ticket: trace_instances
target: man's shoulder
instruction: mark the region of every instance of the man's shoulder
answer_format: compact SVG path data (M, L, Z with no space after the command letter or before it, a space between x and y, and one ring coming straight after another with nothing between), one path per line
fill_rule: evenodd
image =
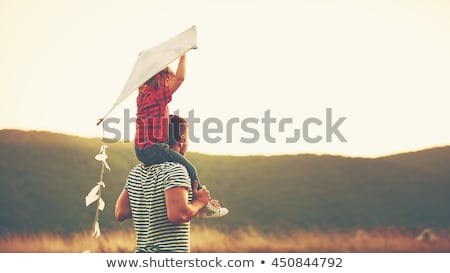
M147 171L146 170L143 164L141 163L138 164L132 167L129 173L129 176L143 175L141 174Z
M166 162L152 166L155 168L159 168L160 171L167 174L187 174L187 170L186 167L179 163L175 162Z
M184 172L188 173L186 167L179 163L175 162L163 162L165 163L156 164L148 166L146 166L142 163L138 164L132 168L131 172L134 173L158 173L165 172L163 173L181 172L185 173Z
M185 166L184 167L181 163L175 162L166 162L162 163L162 164L164 168L167 168L182 169L186 169Z
M135 187L139 187L147 185L154 183L162 183L164 190L167 190L176 187L183 187L191 189L191 181L188 173L186 167L179 163L173 162L164 162L164 163L145 166L143 164L139 164L133 167L128 179L126 187L131 188Z
M178 187L182 187L190 189L191 185L190 180L186 167L179 163L173 162L165 162L159 177L164 181L165 185L165 190L168 190L172 188Z

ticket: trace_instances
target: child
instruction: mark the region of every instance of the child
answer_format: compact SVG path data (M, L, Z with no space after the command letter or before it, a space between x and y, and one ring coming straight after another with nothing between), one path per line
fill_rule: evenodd
M168 122L169 117L168 104L171 100L173 94L180 86L184 80L185 72L185 55L182 55L179 60L176 74L168 67L163 70L151 78L139 88L139 93L137 99L137 113L135 143L135 150L137 158L146 165L158 164L169 161L177 162L185 166L191 179L192 186L194 185L194 181L198 181L198 187L200 190L201 186L195 167L181 154L170 149L168 143ZM216 206L210 201L198 216L201 218L212 218L224 216L228 213L227 209Z

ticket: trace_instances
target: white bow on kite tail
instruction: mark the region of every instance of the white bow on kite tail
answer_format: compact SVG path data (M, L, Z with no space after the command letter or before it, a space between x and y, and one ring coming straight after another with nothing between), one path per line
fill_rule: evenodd
M113 110L117 106L144 83L149 79L158 73L178 58L190 50L198 48L197 43L197 36L196 27L195 25L172 38L152 48L146 50L139 53L136 62L122 91L108 112L96 122L98 126Z
M98 183L93 187L85 198L86 207L93 203L97 200L97 205L95 217L94 222L92 228L92 236L97 238L101 235L99 223L99 210L103 211L104 207L105 207L105 203L102 198L102 188L105 188L105 184L103 181L103 177L105 168L111 170L106 160L108 158L106 154L106 150L108 146L106 144L102 144L100 151L94 158L102 163L101 168L100 178Z

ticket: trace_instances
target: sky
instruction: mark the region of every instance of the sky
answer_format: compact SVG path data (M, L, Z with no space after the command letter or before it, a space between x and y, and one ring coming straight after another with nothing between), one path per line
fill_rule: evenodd
M443 0L390 1L386 0L354 1L303 0L257 1L218 1L196 0L189 1L45 0L0 0L0 129L44 130L86 137L112 137L112 132L120 132L121 141L132 141L135 126L127 122L135 113L135 92L108 116L119 122L109 124L106 132L95 122L112 106L129 76L138 53L161 43L194 25L197 27L198 49L187 52L187 69L185 82L174 95L168 109L186 117L191 113L199 122L191 124L190 150L204 153L237 155L258 154L266 155L308 153L374 157L450 144L448 94L450 87L450 2ZM176 62L169 65L176 70Z

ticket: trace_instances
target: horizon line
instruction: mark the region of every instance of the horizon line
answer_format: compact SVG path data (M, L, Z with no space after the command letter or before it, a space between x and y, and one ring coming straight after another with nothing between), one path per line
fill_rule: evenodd
M323 152L315 152L307 151L303 152L263 153L250 153L246 154L232 153L211 153L205 152L198 150L189 150L189 153L194 153L215 156L247 157L248 156L261 156L265 157L276 156L285 156L306 155L329 156L336 156L352 158L362 158L373 159L397 155L401 154L412 153L431 149L435 148L439 148L450 147L450 143L445 144L436 144L413 148L414 149L400 149L396 151L392 152L381 153L376 155L362 154L341 153ZM46 133L63 135L68 136L77 137L87 139L103 139L99 136L90 136L79 134L60 131L53 130L39 129L34 129L14 128L8 127L10 128L0 128L0 131L16 131L29 132ZM123 144L132 144L131 142L127 143L122 141Z

